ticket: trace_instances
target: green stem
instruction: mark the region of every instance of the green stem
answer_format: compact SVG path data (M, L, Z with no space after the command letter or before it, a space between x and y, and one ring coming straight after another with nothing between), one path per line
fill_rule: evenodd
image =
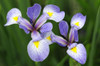
M93 66L93 62L95 53L96 47L96 38L97 30L99 25L100 19L100 5L99 7L96 19L96 23L94 29L94 31L92 39L91 52L90 50L89 62L88 66Z
M68 55L64 57L57 65L58 66L63 66L64 62L68 59L69 56Z
M36 63L35 61L35 66L39 66L37 61Z

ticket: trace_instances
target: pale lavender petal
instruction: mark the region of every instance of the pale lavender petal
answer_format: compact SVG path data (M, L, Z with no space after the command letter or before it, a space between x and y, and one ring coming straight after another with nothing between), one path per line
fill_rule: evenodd
M65 12L63 11L62 11L58 13L57 14L56 12L52 15L53 16L48 19L53 20L56 22L59 22L63 20L65 16Z
M43 12L43 13L48 14L50 20L53 20L57 22L62 21L65 15L65 12L63 11L60 12L60 10L58 6L54 5L48 5L44 7Z
M77 29L77 30L81 29L84 25L86 20L86 16L85 16L80 13L78 13L74 15L71 20L71 27L73 27Z
M7 17L7 23L3 26L8 26L14 24L18 24L18 17L21 17L22 16L20 10L16 8L12 8L7 14L6 19Z
M44 15L41 15L39 19L37 21L35 25L36 30L37 30L47 21L48 17L48 15L46 14L42 14Z
M34 23L35 21L39 15L41 10L41 6L38 4L34 4L33 6L28 8L27 10L27 14L29 18L33 20Z
M29 34L30 32L25 26L21 25L19 25L19 29L20 28L24 30L26 34Z
M42 38L39 32L35 30L33 30L32 34L31 32L31 37L33 41L37 41L42 39Z
M48 5L44 7L43 11L44 13L47 12L60 12L60 10L58 6L54 5Z
M68 25L66 21L61 21L59 24L60 34L64 36L66 38L67 37L68 29Z
M78 42L78 30L73 28L71 28L69 35L69 40L72 44L75 40L75 42Z
M33 30L33 26L30 24L30 22L27 20L21 17L18 18L18 21L21 28L25 30L27 29L28 31L32 31ZM22 28L21 26L23 26ZM23 28L23 27L25 27ZM27 28L25 29L25 28ZM26 32L26 31L25 32Z
M27 48L28 54L29 56L33 61L40 62L44 60L48 57L49 53L49 46L47 42L45 41L47 40L40 40L39 43L38 47L36 47L33 41L34 40L31 40L28 45Z
M85 64L86 61L86 58L87 58L87 53L86 53L86 50L83 44L78 44L78 45L76 45L77 43L74 43L72 44L73 45L73 47L70 47L70 48L68 47L67 54L80 63L82 64ZM74 49L74 51L71 50L76 47L76 49ZM76 50L76 52L74 52ZM75 45L74 44L75 44ZM76 46L75 46L76 45Z
M46 40L50 46L53 42L52 41L51 35L54 34L52 31L47 32L41 33L42 38Z
M65 47L66 45L67 47L68 42L63 38L59 36L55 35L52 34L51 36L52 42L55 42L61 46Z
M40 28L40 32L43 33L51 31L53 27L52 25L53 24L49 22L45 24Z

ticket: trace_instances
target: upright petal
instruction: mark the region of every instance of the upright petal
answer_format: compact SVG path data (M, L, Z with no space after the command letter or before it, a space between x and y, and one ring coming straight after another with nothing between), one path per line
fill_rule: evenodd
M60 34L64 36L65 37L67 37L68 29L68 25L66 21L61 21L59 24Z
M44 15L41 15L39 19L37 21L35 25L36 30L37 30L47 21L48 17L48 15L46 14L42 14Z
M34 42L31 40L28 45L27 48L28 54L29 56L33 61L40 62L46 59L49 54L49 47L48 43L44 40L36 41Z
M71 20L71 27L73 27L77 29L77 30L81 29L84 25L86 20L86 16L84 16L80 13L78 13L74 15Z
M18 24L18 17L21 17L21 13L19 9L15 8L11 9L7 14L7 18L6 16L7 19L7 23L3 26L8 26L14 24Z
M45 24L40 28L40 32L43 33L51 31L53 27L52 25L53 24L49 22Z
M33 41L38 41L42 39L42 38L39 32L35 30L33 30L32 34L31 32L31 37Z
M29 33L29 31L33 31L33 27L28 20L25 19L21 17L18 18L19 23L19 27L23 29L26 33Z
M60 12L60 10L58 6L54 5L48 5L44 7L43 12L44 13L45 13L49 15L49 19L52 20L56 21L57 22L61 21L61 19L62 21L65 15L65 12L63 11Z
M72 44L75 40L75 42L78 42L78 30L74 28L71 28L69 35L69 40Z
M55 42L59 44L59 45L64 47L67 46L68 42L63 38L59 36L52 34L51 36L52 42Z
M78 44L77 46L77 43L73 43L73 45L72 43L70 47L69 45L67 52L69 56L70 56L77 61L82 64L85 64L87 55L86 50L83 44Z
M50 46L53 42L52 41L51 36L53 33L54 32L51 31L47 32L41 33L42 38L44 38L48 43Z
M35 21L39 15L41 10L41 6L38 4L34 4L33 6L28 8L27 10L27 14L30 19L32 19L33 22L35 22Z

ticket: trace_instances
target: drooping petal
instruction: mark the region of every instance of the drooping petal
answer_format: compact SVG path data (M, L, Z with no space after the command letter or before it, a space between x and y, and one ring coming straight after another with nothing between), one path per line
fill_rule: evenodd
M68 29L68 25L66 21L61 21L59 24L59 26L60 34L64 36L65 37L67 37Z
M7 23L3 26L8 26L14 24L18 24L18 17L21 17L21 13L19 9L15 8L11 9L7 14L7 18L6 16L7 19Z
M53 27L52 25L53 24L49 22L45 24L40 28L40 32L43 33L51 31Z
M33 26L31 25L29 21L21 17L18 18L19 23L19 27L25 31L26 33L30 33L28 32L33 30Z
M50 46L53 42L52 43L51 35L54 33L51 31L47 32L41 34L42 38L44 38L48 43Z
M86 20L86 16L84 16L80 13L78 13L74 15L71 20L71 27L73 27L77 29L77 30L81 29L84 25Z
M33 41L38 41L42 39L42 38L39 32L35 30L33 30L32 34L31 32L31 37Z
M48 15L46 14L42 14L44 15L41 15L39 19L37 21L35 25L35 29L37 30L47 21L48 17Z
M69 40L72 44L75 40L75 42L78 42L78 30L73 28L71 28L69 35Z
M35 22L35 21L39 15L41 10L41 6L38 4L34 4L33 6L28 8L27 10L27 14L30 19L32 19L33 22Z
M56 21L57 22L61 21L61 19L62 21L65 15L65 12L63 11L60 12L60 10L58 6L54 5L48 5L44 7L43 12L44 13L45 13L49 15L49 19L52 20Z
M30 41L27 47L28 54L29 56L33 61L40 62L44 60L48 57L49 53L49 46L47 42L45 42L47 41L43 39L39 41L35 41L35 42L32 40Z
M82 64L85 64L87 55L86 50L83 44L80 44L74 43L70 45L73 45L68 47L67 54L77 61Z
M65 47L66 45L67 47L68 42L63 38L59 36L52 34L51 36L52 42L55 42L61 46Z
M20 28L24 30L26 34L29 34L30 32L25 26L21 25L19 25L19 29Z

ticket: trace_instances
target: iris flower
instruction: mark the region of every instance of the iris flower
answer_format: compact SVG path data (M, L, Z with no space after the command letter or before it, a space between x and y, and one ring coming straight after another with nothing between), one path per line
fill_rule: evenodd
M51 35L52 41L57 43L61 46L65 47L66 45L68 48L68 50L66 51L69 56L70 56L77 61L82 64L85 64L86 60L86 55L87 57L86 52L86 50L83 44L81 43L77 44L79 43L75 43L78 42L78 30L82 28L84 25L86 20L86 16L84 16L80 13L78 13L74 15L71 20L71 28L69 36L69 42L67 38L68 29L68 25L66 21L61 21L59 24L60 33L63 37L55 35Z
M39 15L41 11L41 6L38 4L34 4L33 6L28 8L27 10L27 14L30 19L30 21L29 21L21 16L21 13L19 9L15 8L12 9L8 12L7 17L7 23L4 25L7 26L14 24L18 24L20 28L24 30L27 34L31 32L31 37L32 39L29 43L27 47L27 49L29 56L33 61L38 61L36 62L42 61L46 59L49 53L49 45L52 44L51 38L51 34L53 34L52 29L53 28L52 23L48 22L49 23L45 23L48 19L53 20L57 22L61 21L64 17L65 15L65 14L62 10L60 13L60 10L58 6L54 5L49 5L45 6L43 10L43 14L38 18Z

